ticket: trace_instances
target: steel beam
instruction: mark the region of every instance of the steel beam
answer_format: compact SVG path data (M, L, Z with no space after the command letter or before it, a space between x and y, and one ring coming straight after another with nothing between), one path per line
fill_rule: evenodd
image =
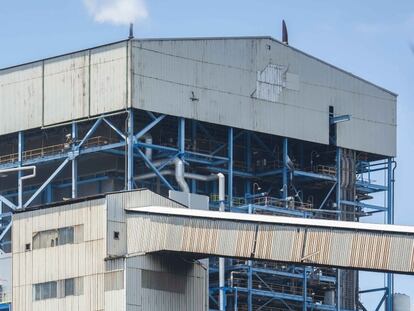
M23 132L20 131L18 134L18 164L20 168L22 167L23 163L24 141L24 136ZM18 172L18 208L22 208L23 206L23 181L22 176L23 178L23 173L20 169Z
M134 113L132 109L130 109L128 115L127 140L127 190L132 190L134 186Z
M341 218L341 169L342 149L339 147L337 147L336 158L336 201L338 213L338 220L342 219ZM341 273L340 269L337 269L337 274L336 295L336 310L339 311L341 310Z
M42 185L26 202L24 205L25 208L29 206L38 195L48 186L50 182L52 182L55 177L59 174L68 163L69 162L69 158L68 158L64 160L60 165L52 174Z
M283 159L282 178L282 198L285 202L286 207L287 207L288 187L288 161L288 140L287 138L283 138Z
M78 195L78 184L77 186L78 178L78 163L76 157L72 157L74 158L71 161L72 166L71 167L72 177L71 192L71 197L75 199ZM73 121L72 126L72 151L75 155L76 149L76 141L78 137L78 132L77 123Z
M162 121L166 116L167 115L162 115L158 117L149 124L136 134L135 135L135 140L138 140L151 130L154 127Z
M139 148L135 148L144 161L154 172L163 182L170 190L174 190L174 189L171 185L165 178L161 173L146 156Z

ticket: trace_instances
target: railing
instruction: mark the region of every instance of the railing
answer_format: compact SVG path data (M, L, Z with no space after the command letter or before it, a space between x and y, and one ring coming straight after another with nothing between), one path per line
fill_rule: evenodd
M315 172L323 175L336 176L336 167L332 166L321 165L317 165L315 168Z
M254 198L250 199L246 199L241 197L233 197L232 206L237 207L244 206L250 204L254 205L274 207L283 208L287 208L301 210L313 209L313 204L305 202L297 201L293 199L288 199L286 200L278 198L267 196L261 196ZM210 202L218 202L219 199L217 194L210 194ZM225 196L225 201L228 202L228 195Z
M58 144L54 145L46 146L29 150L23 152L23 161L42 157L55 155L67 152L71 149L71 145L67 143ZM82 148L88 148L97 146L106 145L113 142L115 142L118 140L101 136L97 136L89 139L83 144ZM0 156L0 164L13 163L18 161L18 153L11 154Z

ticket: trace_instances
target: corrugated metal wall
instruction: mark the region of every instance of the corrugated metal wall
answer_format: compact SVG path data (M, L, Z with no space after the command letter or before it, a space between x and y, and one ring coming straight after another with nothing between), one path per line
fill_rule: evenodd
M163 204L167 207L182 207L182 205L146 190L111 194L104 198L64 205L16 214L13 219L13 310L20 311L32 310L36 311L76 310L109 311L138 310L171 310L204 311L208 309L208 287L205 267L197 263L187 262L179 258L151 256L139 256L135 259L132 254L127 254L127 239L125 206L132 208L143 205ZM83 294L43 300L33 300L33 284L63 280L70 278L82 278ZM75 226L74 243L50 247L33 249L32 241L35 233L42 231L62 228ZM119 232L118 239L114 238L113 231ZM75 234L81 227L83 234ZM146 277L142 281L142 272ZM29 243L31 250L26 250ZM161 280L165 284L157 284Z
M0 71L0 104L4 113L0 118L0 135L119 110L132 105L137 108L178 116L325 144L329 144L329 106L334 106L336 115L351 114L351 121L338 124L337 142L340 147L391 156L396 155L396 96L365 81L281 43L266 37L250 38L154 40L133 40L131 49L126 42L113 44ZM276 73L269 72L270 68L279 68ZM272 81L263 89L263 81ZM233 118L236 111L240 118ZM193 91L196 100L191 100Z
M148 255L132 257L127 259L127 311L168 311L172 310L189 311L203 311L208 310L207 306L208 302L208 285L206 282L206 270L198 264L189 263L175 256L166 256ZM164 280L162 284L160 282Z
M44 209L15 215L12 229L13 239L13 310L20 311L31 310L35 311L78 310L104 310L105 304L103 282L105 270L106 244L106 224L105 199L100 199L74 204L70 204L48 209ZM83 242L26 251L26 244L32 243L32 237L35 232L77 225L84 225ZM79 296L70 296L63 298L34 301L32 284L65 279L76 277L84 277L84 294Z
M128 101L130 72L129 68L129 50L127 41L74 53L0 71L0 106L3 113L0 118L0 135L78 119L123 109L127 107L130 101Z
M151 40L133 41L133 62L134 69L133 84L133 107L220 124L325 144L329 144L329 106L335 106L335 115L350 114L352 120L338 125L337 142L340 147L392 156L396 153L396 96L384 90L319 60L269 38L231 38L225 39ZM258 78L268 72L269 65L281 69L273 87L270 83L266 90L258 90ZM193 91L196 100L191 100ZM268 94L272 89L277 93ZM235 111L239 117L234 119ZM265 99L263 92L267 94Z
M196 218L181 216L132 213L127 217L128 237L128 253L141 253L159 251L171 251L245 258L250 258L298 263L312 263L321 265L384 271L393 271L407 273L414 273L414 234L390 233L380 231L346 230L331 228L316 228L306 225L296 225L264 224L257 222L221 220L208 218Z

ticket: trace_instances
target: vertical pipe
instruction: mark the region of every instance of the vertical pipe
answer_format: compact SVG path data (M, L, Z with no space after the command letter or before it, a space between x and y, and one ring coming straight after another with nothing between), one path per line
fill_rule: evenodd
M252 308L253 303L252 298L253 281L253 272L252 267L253 263L252 260L249 260L248 263L248 285L247 283L248 289L248 298L247 296L248 302L248 311L253 311L253 306ZM250 203L248 206L248 213L251 214L253 213L252 206Z
M246 141L245 158L247 170L250 174L252 171L252 160L251 141L251 133L252 132L248 131L246 133ZM252 191L251 186L251 181L250 179L246 179L245 186L245 195L247 195L248 196L251 192Z
M285 203L285 207L287 207L288 187L288 138L283 138L283 160L282 179L282 184L283 182L282 191L282 199L283 199Z
M336 160L336 180L337 184L336 189L336 201L338 213L338 220L342 219L341 218L341 212L340 214L341 208L341 167L342 149L339 147L337 147ZM341 311L341 273L340 269L337 269L336 291L337 295L337 311Z
M220 311L225 311L225 258L221 257L219 259L219 307ZM225 209L225 203L224 205L225 197L225 179L224 174L221 173L217 174L219 182L219 211L224 213Z
M228 130L228 199L230 212L233 202L233 164L234 158L233 160L234 154L233 146L234 140L234 132L232 127L231 126Z
M133 142L134 136L134 116L133 109L130 109L128 113L127 139L127 190L131 190L133 189L134 175L134 157L133 150L134 140Z
M196 152L196 148L197 130L197 120L192 120L191 123L191 135L193 147L192 145L192 151ZM197 181L194 179L192 179L191 182L191 189L192 193L197 193Z
M181 118L179 119L178 134L178 146L180 154L180 156L184 156L185 150L185 118Z
M234 311L238 311L238 292L236 287L235 292L235 298L234 307Z
M308 268L304 267L303 278L303 311L307 311L307 269Z
M78 184L77 186L78 178L78 165L76 157L73 157L72 162L71 160L72 168L72 178L71 193L71 197L75 199L78 195ZM77 123L73 121L72 126L72 152L75 152L77 137L78 139L78 134Z
M22 167L23 162L24 142L24 135L22 131L21 130L18 134L18 159L19 167ZM22 208L23 206L23 183L22 176L23 178L23 173L20 169L20 171L18 171L18 208Z
M387 211L387 224L394 224L394 213L393 194L394 196L393 189L394 180L393 171L393 159L388 157L387 166L387 206L388 210ZM394 282L394 275L391 273L387 273L387 290L386 311L393 311L393 304Z
M47 187L46 188L46 203L51 203L53 199L52 187L53 186L49 183Z

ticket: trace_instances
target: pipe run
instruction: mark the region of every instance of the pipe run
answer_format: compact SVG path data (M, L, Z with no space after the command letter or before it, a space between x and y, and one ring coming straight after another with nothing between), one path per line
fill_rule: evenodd
M164 170L160 172L163 176L170 175L168 176L174 175L177 182L181 190L186 193L190 193L189 187L184 178L208 182L213 180L218 179L219 187L219 211L224 213L225 209L225 177L222 173L207 175L209 176L192 173L186 173L183 160L179 158L175 158L174 163L175 167L175 171L169 170ZM225 311L225 259L221 256L219 259L219 311ZM142 180L157 177L156 173L149 173L133 178L136 180Z
M36 177L36 166L21 166L23 167L19 167L13 168L0 170L1 175L14 172L19 172L18 182L19 186L18 197L18 208L22 208L23 206L23 180L24 180ZM32 173L27 175L20 175L20 172L25 171L27 170L32 170Z
M225 258L220 256L219 261L219 307L220 311L224 311L225 309ZM220 213L225 211L225 207L224 203L225 199L225 178L223 174L219 173L216 175L219 181L219 209Z
M175 178L180 188L183 192L188 193L190 192L189 187L186 181L185 182L185 178L184 173L185 175L184 163L181 159L177 158L176 158L174 162L175 166Z

